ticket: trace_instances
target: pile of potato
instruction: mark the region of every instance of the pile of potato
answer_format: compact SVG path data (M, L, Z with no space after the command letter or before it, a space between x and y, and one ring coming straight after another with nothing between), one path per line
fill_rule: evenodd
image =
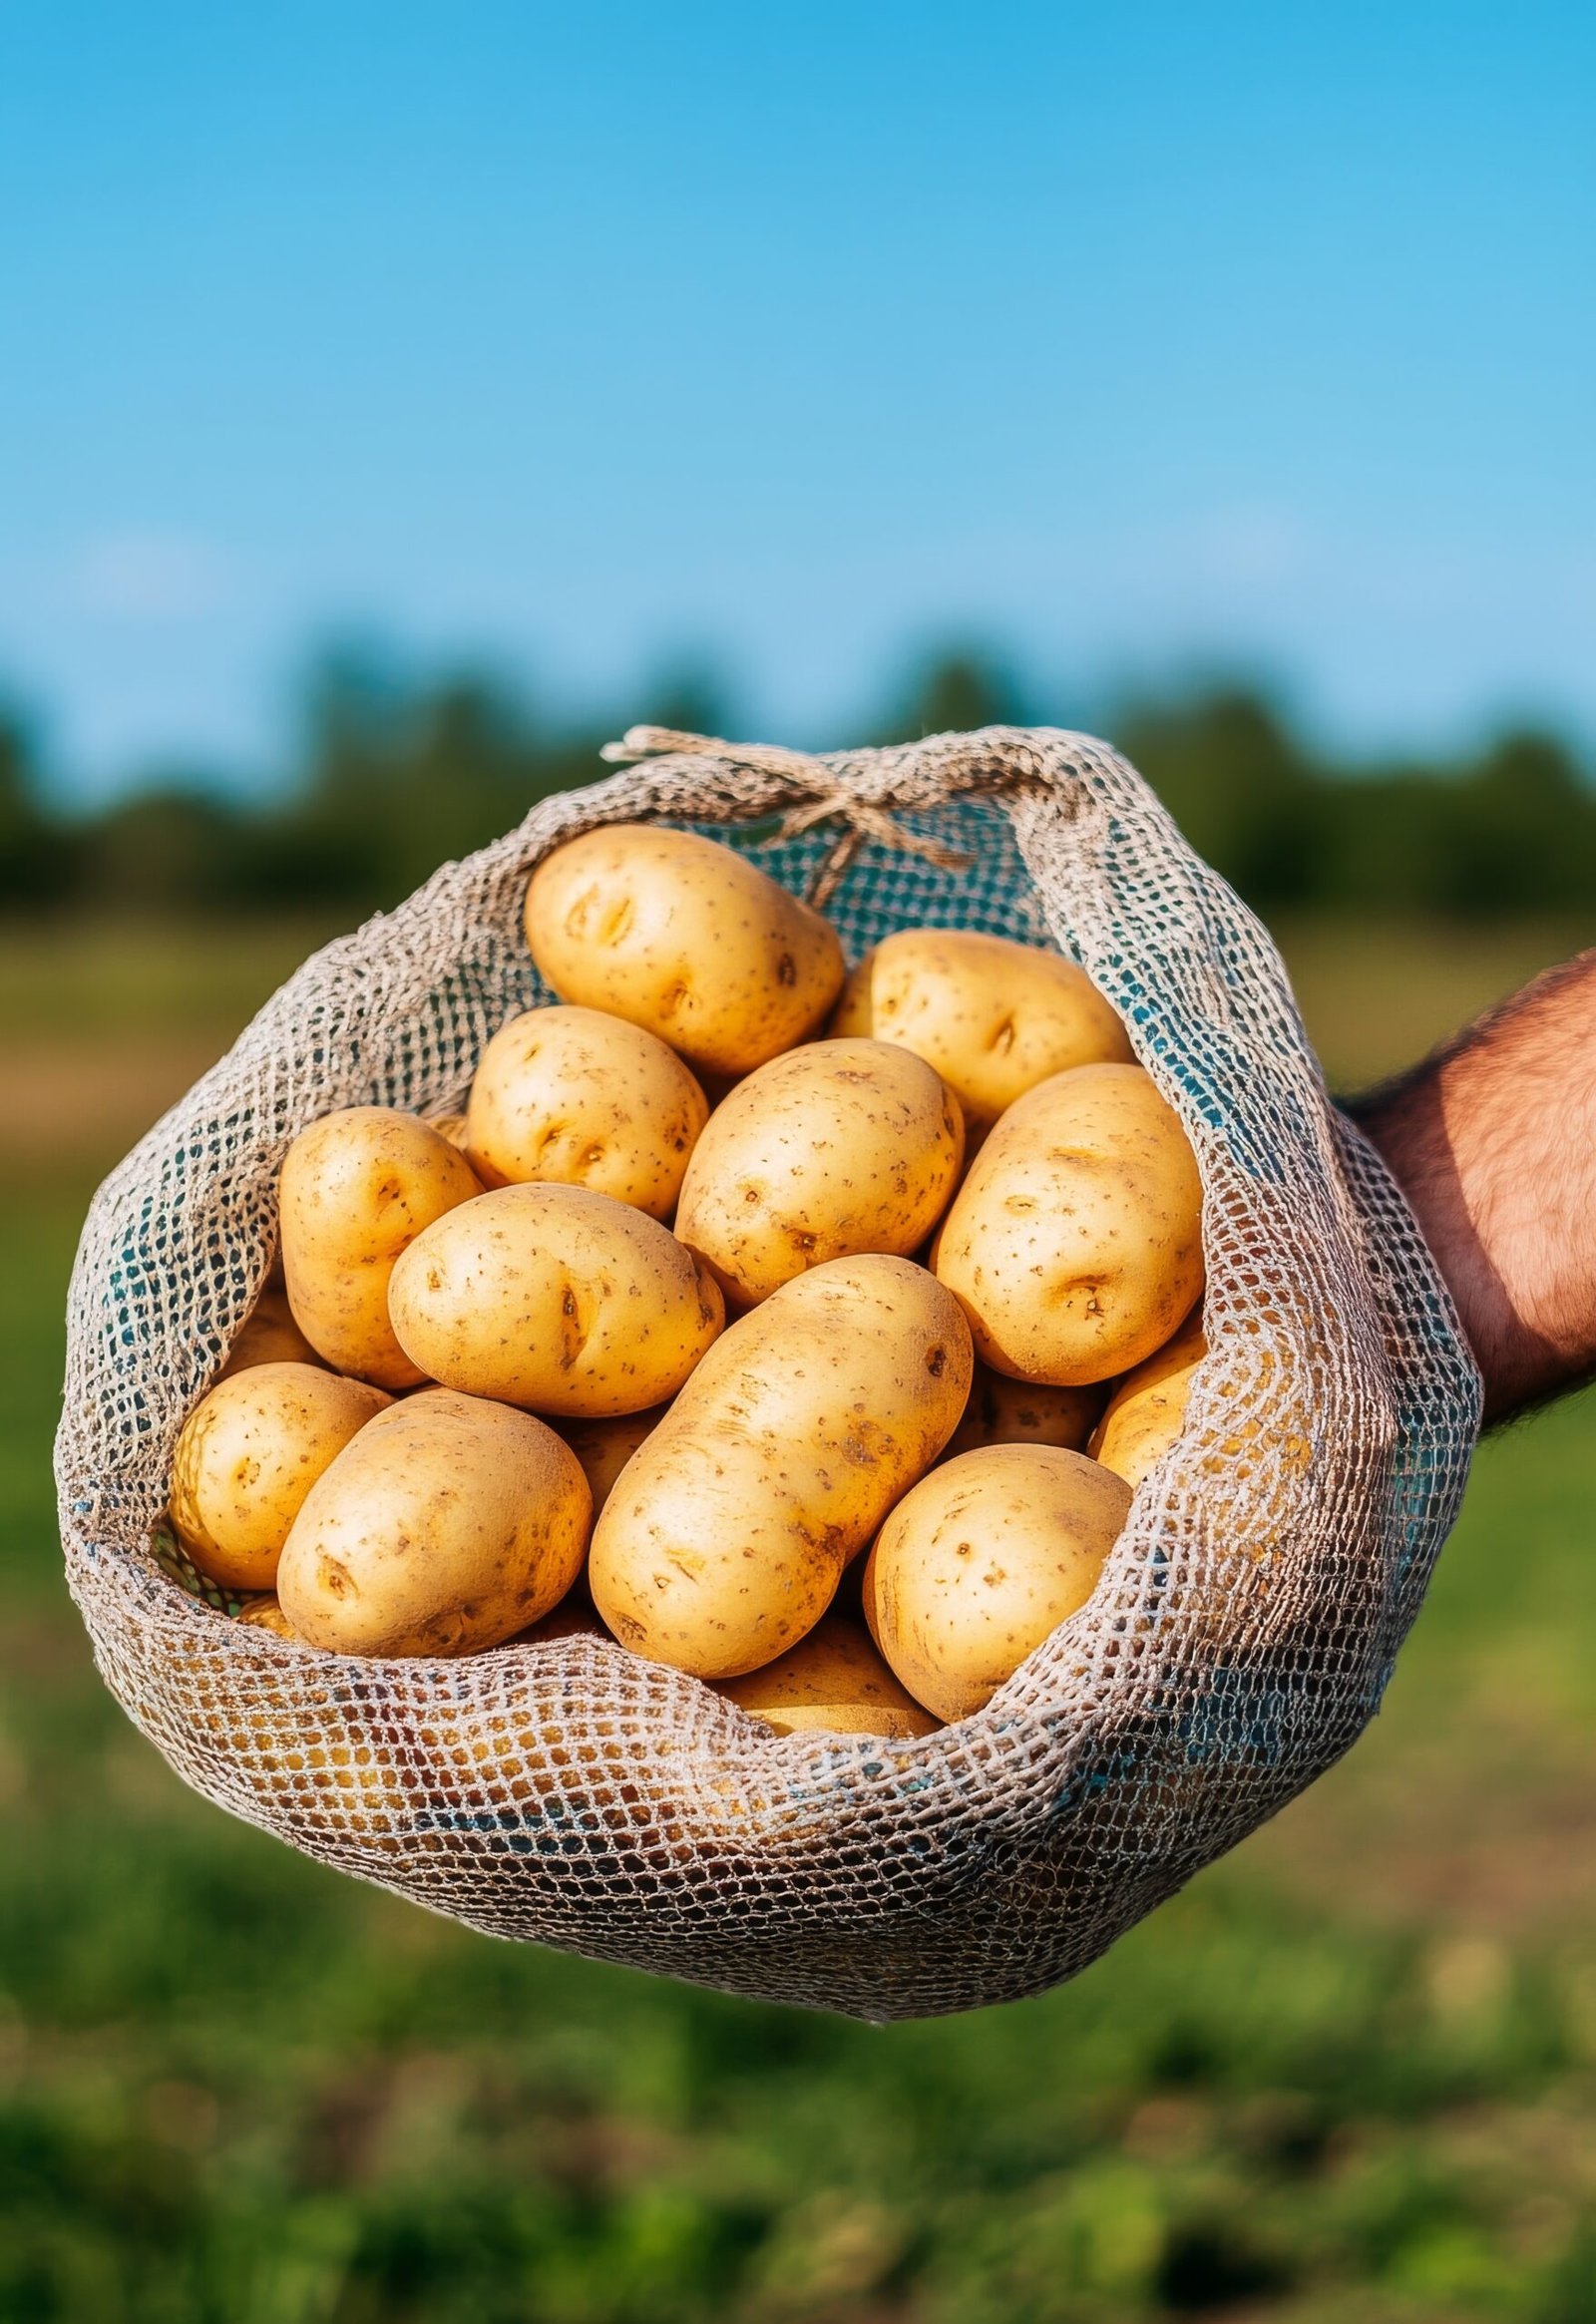
M560 1002L513 1017L486 1046L460 1118L357 1106L312 1123L287 1150L280 1183L280 1278L271 1283L176 1447L171 1522L197 1568L245 1600L240 1617L326 1654L439 1657L585 1631L701 1678L774 1728L911 1736L974 1712L1092 1591L1138 1482L1178 1432L1201 1342L1201 1182L1188 1144L1100 993L1062 957L992 937L932 929L893 935L848 972L834 928L730 849L666 828L618 825L562 846L531 880L525 918L533 960Z

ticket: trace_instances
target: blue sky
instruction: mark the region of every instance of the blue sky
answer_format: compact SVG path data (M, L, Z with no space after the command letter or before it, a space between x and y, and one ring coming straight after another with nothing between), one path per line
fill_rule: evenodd
M728 671L746 724L792 740L842 740L917 646L952 633L1000 642L1054 699L1089 709L1126 682L1238 661L1276 675L1325 733L1361 748L1460 740L1525 707L1596 733L1596 14L1587 7L940 5L543 5L122 6L0 5L0 682L39 710L62 779L96 790L165 758L272 765L308 642L332 630L382 635L424 660L485 655L562 709L634 693L640 670L707 655Z

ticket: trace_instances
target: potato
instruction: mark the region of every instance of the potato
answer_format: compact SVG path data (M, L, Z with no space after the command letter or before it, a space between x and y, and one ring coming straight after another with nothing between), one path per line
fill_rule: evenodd
M271 1362L297 1362L325 1368L323 1359L305 1338L292 1316L283 1284L268 1280L238 1332L217 1376L219 1380L255 1366Z
M364 1656L461 1655L500 1643L554 1609L580 1573L591 1519L591 1496L576 1457L550 1427L526 1413L446 1389L430 1389L391 1407L316 1480L291 1530L278 1568L277 1593L290 1627L309 1643L333 1653Z
M529 1011L510 1020L487 1044L472 1085L467 1118L467 1150L474 1170L485 1187L536 1181L586 1186L664 1220L673 1211L689 1156L708 1116L707 1099L686 1065L654 1035L617 1017L587 1008L556 1006Z
M594 1609L579 1597L572 1597L517 1635L511 1644L530 1645L552 1643L572 1638L587 1638L614 1643Z
M1118 1477L1076 1451L1033 1444L1006 1444L974 1451L935 1470L903 1498L883 1527L866 1567L864 1601L868 1625L884 1658L912 1695L945 1720L959 1720L979 1710L1056 1626L1087 1601L1130 1507L1131 1491Z
M281 1609L280 1602L274 1592L266 1592L250 1597L240 1606L235 1619L247 1626L262 1629L298 1645L304 1644L293 1631Z
M1052 1386L1010 1378L978 1361L967 1409L947 1449L945 1460L990 1444L1020 1442L1084 1449L1103 1406L1103 1391L1097 1387Z
M929 1066L909 1052L873 1040L832 1040L810 1044L772 1061L740 1083L714 1112L688 1163L674 1230L707 1263L730 1303L750 1308L805 1271L833 1259L875 1252L906 1257L924 1242L953 1193L964 1151L960 1105Z
M587 1478L594 1503L595 1519L602 1508L627 1461L663 1418L667 1405L612 1418L561 1422L558 1431L577 1456Z
M872 1255L830 1262L792 1281L723 1335L625 1470L595 1527L588 1577L598 1611L620 1642L643 1657L714 1679L738 1676L771 1662L814 1627L832 1599L846 1560L868 1541L895 1500L937 1457L964 1408L971 1372L970 1335L957 1305L925 1271L900 1258Z
M1044 1079L1082 1063L1132 1060L1132 1048L1120 1018L1080 968L1059 955L981 933L931 929L898 932L867 954L850 974L827 1030L832 1036L868 1036L902 1045L927 1060L958 1096L972 1134L984 1133L1017 1097Z
M616 825L587 833L552 853L531 878L526 903L527 936L535 963L551 988L564 1000L623 1017L667 1041L695 1067L731 1076L748 1071L815 1032L838 995L846 969L838 937L826 921L739 854L704 838L655 826Z
M1167 1345L1133 1370L1117 1387L1089 1443L1092 1456L1135 1488L1182 1432L1190 1387L1206 1352L1200 1313L1190 1319Z
M282 1166L280 1197L281 1247L290 1308L307 1341L336 1368L394 1390L415 1386L425 1377L398 1346L387 1315L387 1287L394 1261L426 1226L482 1191L465 1158L436 1130L414 1116L379 1107L358 1107L329 1114L312 1124L291 1143Z
M1201 1180L1178 1119L1139 1066L1111 1063L1077 1067L1039 1084L1013 1103L995 1127L951 1206L934 1250L935 1273L964 1306L981 1359L1009 1376L1061 1386L1099 1382L1139 1364L1172 1335L1202 1290Z
M352 1438L391 1402L383 1390L310 1364L274 1362L255 1365L213 1386L186 1419L176 1444L171 1494L172 1524L195 1565L214 1581L243 1590L270 1589L284 1543L309 1489Z
M880 1657L863 1627L856 1620L831 1612L796 1646L760 1671L720 1683L718 1691L782 1735L815 1731L903 1739L931 1734L941 1723L908 1695Z
M425 1117L427 1123L452 1145L462 1152L466 1151L467 1135L467 1116L462 1112L436 1114Z
M673 1396L722 1327L722 1298L707 1270L661 1225L634 1208L584 1188L530 1183L496 1190L438 1220L412 1243L393 1268L388 1303L393 1327L405 1356L427 1375L453 1388L551 1414L589 1418L640 1412Z

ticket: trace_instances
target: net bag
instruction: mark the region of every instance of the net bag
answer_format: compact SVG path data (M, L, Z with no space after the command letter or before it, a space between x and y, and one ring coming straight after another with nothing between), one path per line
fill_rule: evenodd
M1478 1421L1479 1384L1446 1293L1397 1190L1362 1136L1333 1109L1275 949L1256 920L1188 847L1140 777L1104 743L1058 730L996 729L817 759L640 729L606 755L643 761L537 807L514 834L435 875L410 901L315 955L103 1186L89 1214L72 1283L58 1484L68 1574L107 1685L183 1777L208 1798L313 1856L475 1927L758 1996L883 2019L956 2011L1037 1992L1072 1973L1330 1766L1372 1718L1461 1496ZM692 1679L582 1637L444 1661L325 1658L237 1621L173 1579L159 1551L175 1435L215 1373L275 1255L275 1176L290 1138L329 1109L370 1102L429 1112L458 1108L484 1042L510 1014L546 999L520 930L528 874L557 845L600 823L649 819L691 827L750 850L782 884L825 902L851 958L899 927L955 926L1054 945L1079 962L1124 1017L1139 1057L1186 1128L1204 1183L1208 1346L1180 1440L1144 1481L1096 1590L978 1715L920 1741L776 1736Z

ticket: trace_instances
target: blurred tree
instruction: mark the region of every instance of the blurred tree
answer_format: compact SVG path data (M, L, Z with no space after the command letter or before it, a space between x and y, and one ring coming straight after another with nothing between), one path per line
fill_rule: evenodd
M72 886L78 853L73 835L47 812L42 802L30 735L19 715L0 707L0 907L42 910L60 902Z
M1232 685L1181 703L1132 705L1115 724L1115 740L1156 789L1193 847L1260 910L1321 899L1325 891L1325 841L1340 808L1339 799L1305 757L1269 703Z
M83 835L75 892L87 902L137 910L215 910L231 901L238 885L237 868L244 849L244 818L200 775L177 771L154 778L149 785L114 803L90 824Z
M942 651L923 664L912 677L905 700L881 732L883 741L908 741L932 734L969 731L994 724L1024 724L1030 716L1016 679L997 658L976 646L955 646Z

